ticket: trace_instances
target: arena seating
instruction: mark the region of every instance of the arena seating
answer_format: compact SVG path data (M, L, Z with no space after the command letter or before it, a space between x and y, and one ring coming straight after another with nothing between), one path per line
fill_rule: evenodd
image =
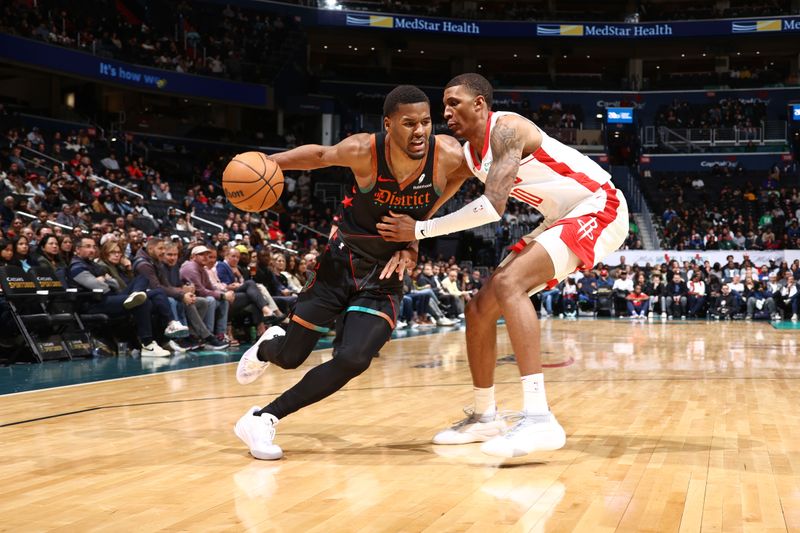
M293 20L263 12L227 7L222 11L222 21L217 4L198 2L181 2L176 11L174 3L163 1L149 2L147 8L135 1L108 2L100 0L89 0L76 3L57 0L40 0L36 2L9 2L0 12L0 31L37 39L53 44L87 50L97 55L137 64L185 72L252 82L270 83L302 47L304 38Z
M654 213L662 214L658 225L663 229L662 246L666 249L729 250L742 249L758 250L766 249L800 248L799 231L796 223L800 216L800 200L797 177L776 166L769 172L755 172L717 167L704 174L672 173L656 173L640 182L644 194Z

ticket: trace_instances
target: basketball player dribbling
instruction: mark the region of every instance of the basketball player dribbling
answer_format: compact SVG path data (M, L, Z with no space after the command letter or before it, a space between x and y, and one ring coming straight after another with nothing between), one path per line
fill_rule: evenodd
M434 444L461 444L482 441L481 451L493 456L512 457L562 448L566 441L565 432L549 409L545 393L541 360L540 329L536 312L529 295L554 286L578 268L591 267L624 243L628 228L627 204L623 196L612 184L608 173L586 156L548 136L530 121L515 113L491 111L493 89L484 77L472 73L458 76L449 82L444 91L444 117L454 135L467 139L462 151L472 174L485 183L485 195L449 215L418 222L395 212L384 218L378 230L389 241L428 238L464 230L500 220L509 196L530 205L542 212L544 220L534 231L515 244L489 280L469 303L466 312L467 353L474 387L475 403L473 411L463 420L434 436ZM494 371L496 364L496 320L504 317L521 376L523 388L523 409L521 418L509 430L497 413L494 395Z
M368 368L373 357L389 339L394 328L402 297L403 273L414 266L417 256L415 238L405 242L387 242L377 234L376 224L390 209L408 214L413 221L426 218L455 193L463 180L451 187L448 176L462 165L463 157L458 141L447 135L431 135L432 123L428 97L414 86L399 86L388 94L384 103L384 133L354 135L333 146L306 145L270 157L284 170L308 170L332 166L350 167L355 177L355 186L345 197L335 221L336 228L301 293L287 329L273 325L242 357L237 368L237 380L243 384L254 382L271 363L286 369L296 368L306 360L322 335L336 322L332 359L308 371L301 380L265 407L254 406L235 424L235 433L248 446L253 457L266 460L280 459L283 450L273 442L278 421L298 410L331 395Z

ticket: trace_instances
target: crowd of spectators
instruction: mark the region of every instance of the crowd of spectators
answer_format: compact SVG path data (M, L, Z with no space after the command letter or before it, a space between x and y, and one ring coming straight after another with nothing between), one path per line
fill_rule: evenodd
M768 86L796 85L798 81L797 75L793 74L786 63L770 61L765 58L760 61L750 58L752 65L733 68L720 72L709 70L697 70L695 66L689 70L676 61L669 62L663 61L660 69L655 75L645 78L641 87L632 87L636 90L641 89L649 90L658 88L667 89L695 89L699 87L740 88L756 88Z
M682 5L680 9L676 9L672 4L655 1L645 1L639 2L638 12L642 21L680 20L734 18L772 16L785 15L791 13L791 2L783 0L767 0L754 3L732 2L726 8L720 8L712 3L689 3Z
M706 318L720 320L753 319L797 321L800 302L800 260L796 260L790 265L786 262L755 265L746 255L741 263L736 263L732 254L723 265L699 259L681 262L665 257L665 261L658 265L627 264L624 256L620 257L620 264L611 266L600 263L593 268L575 272L560 284L540 294L542 317L557 315L575 317L583 313L594 315L604 313L616 317L627 317L637 320L659 317L665 320Z
M138 64L182 72L256 82L269 83L282 62L281 48L295 28L294 21L277 15L228 6L221 8L216 4L182 1L171 11L134 13L119 2L88 0L76 3L62 0L39 0L35 2L17 0L5 3L0 14L0 31L40 40L53 44L85 50L100 56Z
M655 126L665 126L671 128L738 128L754 132L767 117L766 103L757 99L724 98L715 102L706 104L691 104L685 101L675 101L670 105L659 107L655 121Z
M791 164L781 168L776 164L761 180L750 177L742 171L730 171L729 167L715 167L708 173L679 176L672 173L658 174L651 178L642 180L643 191L654 210L661 214L660 224L663 229L662 247L666 249L685 250L768 250L800 248L800 192ZM796 185L785 185L790 181Z

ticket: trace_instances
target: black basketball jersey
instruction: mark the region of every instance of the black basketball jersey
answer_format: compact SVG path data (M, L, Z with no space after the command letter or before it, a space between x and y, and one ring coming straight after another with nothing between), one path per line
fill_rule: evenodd
M387 242L378 233L376 225L384 215L388 215L390 210L400 214L405 214L417 220L423 220L429 213L441 194L434 185L436 155L435 136L429 137L429 148L421 171L418 175L409 177L404 183L398 183L392 174L386 159L386 133L372 134L373 158L377 163L375 170L376 176L372 188L362 191L356 184L343 200L334 222L338 225L340 237L350 248L367 258L387 262L395 252L407 248L408 242Z

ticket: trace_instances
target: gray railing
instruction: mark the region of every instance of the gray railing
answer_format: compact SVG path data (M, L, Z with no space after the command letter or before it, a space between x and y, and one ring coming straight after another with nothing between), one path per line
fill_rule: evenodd
M759 145L782 144L787 141L787 121L766 121L749 127L702 128L669 128L665 126L644 126L641 131L641 137L644 147L651 148L661 145L676 151L684 150L701 152L713 147L736 146L745 146L751 143Z

